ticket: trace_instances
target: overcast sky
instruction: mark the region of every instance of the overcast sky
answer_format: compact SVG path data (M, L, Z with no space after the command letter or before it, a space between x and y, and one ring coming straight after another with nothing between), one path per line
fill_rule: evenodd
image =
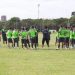
M42 18L46 19L46 18L50 19L64 17L68 17L68 19L71 15L71 12L74 11L75 11L75 0L0 0L0 16L5 15L7 16L7 19L11 19L10 18L15 16L16 17L20 17L21 19L25 19L30 18L34 19L38 18L38 6L36 5L40 4L40 9L39 7L40 12L39 17Z

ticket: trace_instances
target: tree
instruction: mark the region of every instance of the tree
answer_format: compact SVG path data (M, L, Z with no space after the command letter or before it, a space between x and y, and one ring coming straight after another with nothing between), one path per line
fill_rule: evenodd
M20 29L21 27L21 23L19 18L18 17L14 17L10 19L8 25L10 27L13 29L13 28Z
M71 26L75 26L75 16L74 16L70 18L70 24Z

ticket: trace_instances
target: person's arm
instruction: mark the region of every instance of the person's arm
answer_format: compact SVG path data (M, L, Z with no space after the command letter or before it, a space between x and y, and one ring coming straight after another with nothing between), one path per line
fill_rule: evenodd
M0 42L1 40L1 31L0 33Z

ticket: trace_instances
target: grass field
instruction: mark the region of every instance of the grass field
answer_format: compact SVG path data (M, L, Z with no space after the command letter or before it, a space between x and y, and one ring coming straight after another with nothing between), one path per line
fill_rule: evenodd
M75 52L74 48L73 50L55 50L54 42L55 40L54 41L55 37L55 34L52 34L51 43L49 44L51 44L50 48L44 47L44 49L42 49L41 44L41 37L42 37L40 33L39 36L40 39L39 42L40 43L39 45L39 49L37 50L26 50L25 48L25 50L21 48L14 48L14 49L12 48L10 49L5 46L4 45L1 49L0 47L0 75L75 75Z

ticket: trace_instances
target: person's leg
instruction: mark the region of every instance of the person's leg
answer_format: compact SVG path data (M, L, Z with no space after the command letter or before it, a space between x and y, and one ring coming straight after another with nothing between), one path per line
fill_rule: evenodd
M44 47L45 38L42 38L42 47Z
M5 43L6 45L7 43L7 38L6 36Z
M73 38L72 41L72 49L74 47L73 42Z
M7 39L8 43L8 45L7 43L8 47L10 47L9 38Z
M17 39L17 45L19 48L19 36Z
M75 47L75 38L74 40L74 49Z
M14 48L15 46L15 37L14 39Z
M7 44L7 38L5 37L3 37L3 44Z
M22 49L23 47L24 41L25 40L21 39Z
M34 41L35 49L37 46L37 41L35 36Z
M67 48L69 48L69 38L67 38Z
M3 44L5 44L4 38L3 40Z
M65 48L66 44L66 38L62 38L61 40L62 44L62 48Z
M72 39L70 39L70 45L72 49Z
M1 40L1 34L0 36L0 42Z
M24 41L24 45L27 49L27 42L25 38Z
M17 37L16 39L17 47L19 47L19 41Z
M10 37L8 40L8 46L9 48L13 46L11 46L12 42L12 39Z
M36 37L34 37L33 40L33 45L36 49Z
M69 38L67 36L66 41L66 48L69 48Z
M29 39L25 40L27 41L28 47L30 47Z
M49 39L46 39L46 43L49 48Z
M7 44L7 37L5 43Z
M64 44L65 45L63 41L62 43L62 48L64 48Z
M33 44L33 38L31 38L31 45L32 49L33 47L34 42Z
M13 41L11 43L13 48Z
M19 47L19 41L17 39L17 47Z
M58 49L59 49L61 45L60 45L62 42L62 46L63 48L62 38L59 38L58 43Z
M13 42L11 37L10 40L11 47L13 47Z
M38 36L36 36L36 44L38 47Z

